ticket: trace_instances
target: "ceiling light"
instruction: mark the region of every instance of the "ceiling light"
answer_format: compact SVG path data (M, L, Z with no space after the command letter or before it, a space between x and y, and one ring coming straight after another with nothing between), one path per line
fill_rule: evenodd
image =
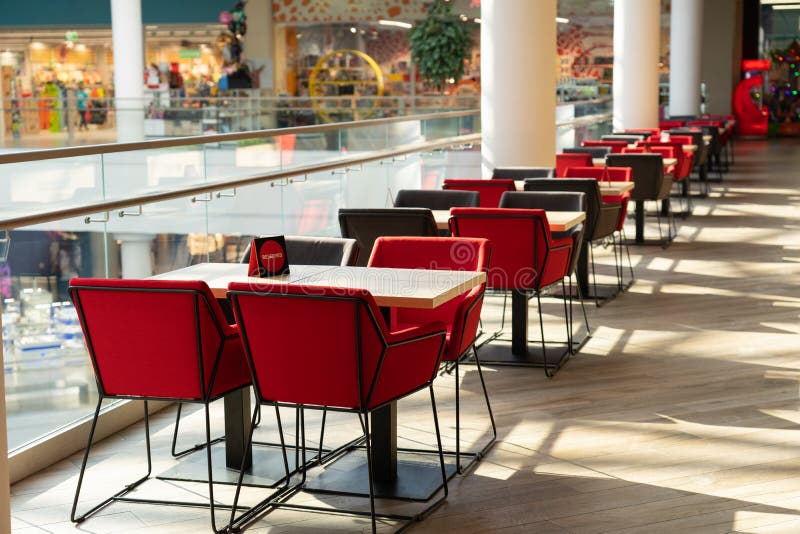
M480 24L482 23L482 19L480 18L475 18L474 21L476 24Z
M406 22L389 20L379 20L379 25L397 27L406 29L410 29L412 26L412 24Z
M772 8L774 10L796 10L800 9L800 3L797 3L793 4L785 4L773 5Z
M350 32L354 34L357 33L357 29L354 27L350 27Z
M567 18L560 17L556 17L556 22L564 24L569 23L569 19Z

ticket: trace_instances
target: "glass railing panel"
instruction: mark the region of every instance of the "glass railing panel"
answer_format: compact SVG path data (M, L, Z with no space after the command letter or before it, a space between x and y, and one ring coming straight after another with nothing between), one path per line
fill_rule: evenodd
M84 156L3 164L0 168L0 214L6 218L81 206L103 200L104 196L101 159L100 155Z
M321 172L293 178L289 181L284 181L280 187L283 211L281 231L288 235L331 236L340 236L340 229L338 219L338 208L348 206L348 200L352 193L351 188L369 182L372 178L370 170L366 169L366 175L355 168L351 171L341 170ZM363 192L368 194L370 188L366 187ZM372 184L376 189L380 189L380 185Z
M206 181L206 155L203 144L183 147L163 148L104 154L102 158L106 199L111 200L160 192L166 192L185 186L201 184ZM222 171L230 170L230 166Z
M217 246L210 254L210 261L229 263L239 262L246 247L253 237L261 235L277 235L285 233L282 217L282 191L281 184L285 184L287 180L281 180L232 189L214 192L212 200L206 204L208 215L208 229L209 241Z
M3 353L9 451L92 413L97 401L96 387L77 316L68 294L69 280L73 277L106 277L109 271L108 250L114 244L107 241L103 213L89 218L96 222L86 223L84 217L61 220L11 231L7 262L0 262L0 293L2 297Z

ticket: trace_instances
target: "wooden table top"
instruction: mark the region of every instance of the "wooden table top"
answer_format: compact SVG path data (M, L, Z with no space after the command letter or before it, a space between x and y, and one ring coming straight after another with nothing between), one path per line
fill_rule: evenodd
M585 212L575 211L551 211L547 210L546 214L551 232L563 232L572 228L584 220L586 216ZM432 210L438 229L447 229L450 216L449 210Z
M207 283L216 298L226 298L228 283L233 282L246 282L256 289L260 285L272 283L283 283L368 289L379 306L432 309L483 283L486 278L485 273L468 271L438 271L419 269L404 269L299 265L291 265L289 275L267 278L247 277L248 265L239 263L203 263L157 275L151 279L172 280L201 280Z

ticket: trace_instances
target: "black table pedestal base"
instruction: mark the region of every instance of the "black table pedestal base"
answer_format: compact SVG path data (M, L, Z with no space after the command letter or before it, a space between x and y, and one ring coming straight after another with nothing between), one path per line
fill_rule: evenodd
M533 342L528 344L527 351L523 354L515 354L512 350L510 342L499 339L490 342L478 348L478 353L482 366L499 365L522 366L545 368L556 371L568 360L575 348L571 351L568 342L558 342L546 341L546 359L541 343ZM585 340L576 344L582 345Z
M442 478L438 455L435 451L429 454L405 453L399 447L397 461L397 475L393 481L374 480L375 497L420 502L429 501L442 487ZM365 449L360 448L346 454L334 462L326 465L320 473L314 475L315 470L309 474L310 478L304 486L304 491L312 493L325 493L369 497L368 467ZM445 471L448 479L455 475L457 467L454 461L448 462L446 456ZM428 457L433 461L423 461L423 457Z
M283 483L285 476L283 457L280 447L262 446L255 445L252 451L253 465L243 478L243 485L255 487L273 488ZM156 478L163 480L168 480L190 482L208 482L207 456L204 448L182 457L180 463L159 474ZM226 453L224 443L212 445L212 475L214 483L235 485L238 480L239 470L226 467L225 462ZM290 472L294 469L294 449L288 449L287 454Z

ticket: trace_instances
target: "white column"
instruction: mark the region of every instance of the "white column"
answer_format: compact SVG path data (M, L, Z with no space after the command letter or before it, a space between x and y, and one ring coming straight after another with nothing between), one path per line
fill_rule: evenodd
M702 29L703 23L703 2L698 0L672 0L670 24L670 66L669 95L669 112L671 116L691 115L695 116L700 114L701 54Z
M556 0L483 0L481 4L481 82L482 168L484 177L489 177L494 168L502 166L554 166L555 147L556 61Z
M274 75L275 71L274 50L274 33L272 0L249 0L246 5L245 12L247 16L247 32L244 38L244 57L253 63L255 69L262 68L260 75L260 87L264 93L272 94L275 87Z
M621 131L628 128L658 128L658 90L660 51L660 0L614 0L614 56L613 89L613 126L615 131Z
M144 139L144 59L143 30L141 12L141 0L111 0L112 36L114 63L114 81L117 135L117 141L122 142L138 141Z
M115 234L114 237L121 242L120 249L122 279L137 279L146 278L152 275L151 245L153 236L146 234Z

